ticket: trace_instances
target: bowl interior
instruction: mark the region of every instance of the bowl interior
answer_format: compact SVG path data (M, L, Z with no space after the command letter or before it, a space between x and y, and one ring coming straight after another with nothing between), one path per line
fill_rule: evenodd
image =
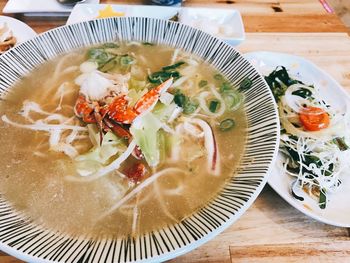
M248 128L247 142L244 153L236 173L224 187L213 201L187 218L178 223L135 238L130 237L123 239L91 239L87 237L75 237L45 228L32 222L26 215L14 210L9 202L0 195L0 249L26 261L45 262L55 261L60 262L107 262L152 261L157 262L169 259L192 250L212 238L233 223L252 203L264 186L278 148L279 124L277 112L273 97L266 83L254 68L234 49L222 41L199 30L174 22L156 19L132 17L125 18L111 18L73 24L49 31L12 49L0 57L0 92L3 97L16 81L42 63L60 54L78 48L111 41L131 41L148 42L176 47L195 54L215 67L235 85L239 85L248 76L253 82L252 87L244 91L245 99L244 105L247 117Z

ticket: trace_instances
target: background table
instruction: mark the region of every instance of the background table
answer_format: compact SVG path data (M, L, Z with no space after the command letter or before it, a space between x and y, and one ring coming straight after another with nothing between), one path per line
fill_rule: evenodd
M270 187L266 186L262 193L248 210L237 222L215 238L202 246L191 252L173 260L170 262L338 262L350 262L350 229L335 227L320 223L307 217L281 199ZM333 76L346 90L350 93L350 40L347 29L336 15L327 13L318 0L282 0L273 3L269 0L240 0L228 1L216 0L187 0L184 6L197 6L235 8L241 12L247 34L246 39L241 45L237 47L239 51L244 52L263 50L293 53L309 59ZM23 17L17 17L30 25L37 33L65 24L65 19L52 18L48 19L38 18L29 20ZM102 0L101 3L141 4L141 1L122 1ZM11 257L0 253L0 262L21 262ZM0 10L6 4L6 0L0 0Z

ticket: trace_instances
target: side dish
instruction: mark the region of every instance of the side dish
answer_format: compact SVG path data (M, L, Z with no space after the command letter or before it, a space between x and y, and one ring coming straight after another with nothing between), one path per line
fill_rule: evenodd
M306 84L289 75L287 70L284 66L279 66L265 78L273 94L278 105L281 125L281 132L280 151L285 158L283 163L284 171L287 175L294 177L295 179L291 186L291 193L293 197L299 200L305 200L302 196L301 191L314 198L318 202L320 209L325 209L329 200L331 194L336 192L341 187L342 179L342 175L349 167L350 154L349 143L349 118L347 111L341 112L322 98L318 88L310 84Z

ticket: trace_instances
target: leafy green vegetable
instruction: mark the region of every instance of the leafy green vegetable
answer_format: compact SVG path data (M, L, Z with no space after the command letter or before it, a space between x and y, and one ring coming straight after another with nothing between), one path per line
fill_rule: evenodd
M175 80L181 77L180 73L179 72L174 69L176 69L182 65L186 63L181 61L176 63L175 64L163 67L161 71L155 72L149 75L148 78L149 82L153 83L151 84L156 84L158 85L164 82L168 79L172 77Z
M159 146L158 141L158 136L157 134L162 124L158 118L150 112L142 116L141 116L134 121L130 128L130 131L137 144L141 149L144 156L149 166L153 167L157 166L160 160Z
M326 196L325 189L321 189L320 191L319 198L319 206L321 209L325 209L326 207L327 198Z
M180 76L179 72L175 71L170 72L162 71L158 71L160 72L155 72L148 76L148 80L153 84L157 84L158 85L164 82L170 78L173 77L175 80L179 78Z
M303 84L301 81L295 80L290 77L285 67L281 66L279 66L272 72L267 76L263 77L269 86L273 94L276 101L277 102L279 101L281 97L285 94L285 92L290 85L296 84L298 83Z
M309 89L303 88L301 88L292 92L292 95L295 95L303 98L307 98L311 97L312 93Z
M209 82L205 80L201 80L198 84L199 87L201 88L205 87L208 83Z
M232 119L227 119L223 120L220 124L219 127L221 131L228 131L232 129L235 125L235 121Z
M218 107L220 103L218 100L212 100L211 102L210 100L209 109L212 113L215 113L216 112Z
M166 66L162 68L163 71L167 71L175 69L181 66L182 65L186 64L185 62L181 61L179 62L178 62L172 65Z
M267 77L270 78L274 81L277 81L277 79L285 85L288 86L290 86L297 83L301 83L300 82L291 78L288 73L285 67L283 66L279 66L281 67L278 67Z

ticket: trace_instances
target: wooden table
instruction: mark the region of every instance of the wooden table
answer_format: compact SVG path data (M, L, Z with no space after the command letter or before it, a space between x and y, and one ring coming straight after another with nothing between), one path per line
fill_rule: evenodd
M233 225L215 238L194 251L173 260L170 262L336 262L350 262L350 229L335 227L320 223L307 217L289 205L274 192L270 187L266 186L262 193L244 215ZM187 0L184 6L203 6L233 8L238 9L242 14L247 34L246 39L238 48L241 52L264 50L287 52L306 57L325 70L335 78L344 88L350 92L350 40L347 29L335 14L329 14L317 0L281 0L277 2L268 0L239 0L229 1L215 0ZM23 20L39 33L66 23L64 19L35 19L29 20L27 18ZM0 254L0 262L21 262L4 254ZM142 1L122 1L102 0L101 3L125 3L136 4ZM0 10L5 4L6 0L0 0Z

